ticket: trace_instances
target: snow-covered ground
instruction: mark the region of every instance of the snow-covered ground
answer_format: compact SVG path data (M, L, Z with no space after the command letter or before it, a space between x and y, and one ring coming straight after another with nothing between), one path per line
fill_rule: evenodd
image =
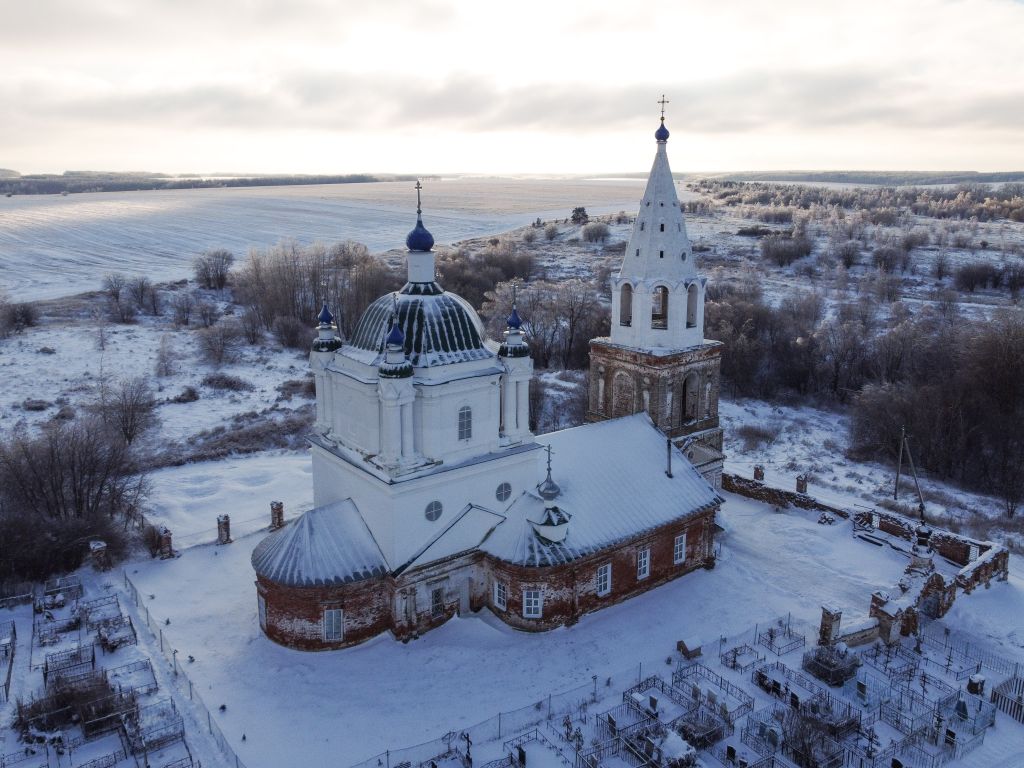
M305 765L346 765L388 749L417 743L537 701L554 692L588 683L593 677L623 679L641 664L652 671L662 668L680 638L696 637L709 644L780 615L791 614L812 633L824 602L842 607L849 622L866 613L871 591L893 586L906 567L905 555L856 540L846 520L834 526L818 526L815 513L794 510L778 513L762 504L729 494L721 515L720 555L715 570L697 572L629 601L583 618L576 626L537 635L510 630L486 611L456 620L406 645L386 635L344 652L315 654L285 649L269 641L258 628L250 555L263 533L237 536L231 546L195 545L173 561L138 560L126 567L156 621L170 620L163 634L183 658L194 656L186 671L211 707L227 705L217 722L248 768L284 765L300 748ZM1014 556L1010 581L959 600L950 623L982 634L1003 654L1024 662L1024 561ZM245 483L255 459L241 460L222 474L224 489L173 510L179 528L204 528L221 510L225 492ZM232 506L241 518L262 516L278 488L273 483L262 500L256 492ZM198 468L165 469L161 482L170 494ZM286 476L295 471L290 461L280 462Z

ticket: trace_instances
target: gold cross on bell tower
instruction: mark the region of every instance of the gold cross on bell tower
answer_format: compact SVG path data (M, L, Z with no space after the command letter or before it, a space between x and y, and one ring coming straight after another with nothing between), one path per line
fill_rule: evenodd
M670 102L666 99L663 93L661 98L658 102L661 106L661 119L663 123L665 114L665 105Z

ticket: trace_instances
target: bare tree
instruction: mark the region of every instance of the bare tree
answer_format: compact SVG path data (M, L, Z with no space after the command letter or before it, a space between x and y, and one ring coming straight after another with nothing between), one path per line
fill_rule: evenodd
M193 261L194 273L196 282L204 288L218 290L222 289L227 285L230 269L234 262L234 255L226 249L209 250L198 256Z
M122 381L112 390L108 390L98 407L99 413L105 425L122 438L126 444L130 445L147 430L155 426L157 420L155 412L156 404L152 391L144 378L138 377Z
M204 360L213 365L218 366L230 361L236 355L242 334L237 321L223 320L210 327L198 331L199 344L200 352Z
M155 370L155 375L160 378L165 378L174 374L176 355L171 343L170 335L165 333L161 336L156 359Z
M189 325L192 313L195 306L195 302L192 294L187 291L183 291L175 295L171 302L172 311L175 325L185 327Z

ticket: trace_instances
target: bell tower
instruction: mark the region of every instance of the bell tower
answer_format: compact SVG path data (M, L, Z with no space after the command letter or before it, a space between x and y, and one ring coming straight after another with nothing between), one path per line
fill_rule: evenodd
M722 435L718 414L721 344L704 338L704 306L707 278L698 273L667 155L668 130L665 126L664 105L669 102L661 97L661 122L655 133L656 155L619 272L611 278L612 316L610 337L590 341L590 389L587 421L598 421L646 411L658 427L684 450L704 477L719 488L722 469Z

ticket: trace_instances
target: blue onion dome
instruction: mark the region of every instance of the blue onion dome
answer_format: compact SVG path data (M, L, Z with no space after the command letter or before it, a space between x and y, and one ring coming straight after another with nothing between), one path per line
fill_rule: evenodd
M665 127L664 122L664 118L661 118L661 123L659 127L655 133L655 137L658 142L665 142L669 139L670 134L669 130Z
M404 348L405 336L398 324L397 316L392 321L392 326L386 338L385 343L386 347L393 347Z
M329 310L326 302L325 301L317 318L320 325L324 326L328 326L332 325L334 321L334 317Z
M408 234L406 240L406 245L409 251L430 251L434 244L434 239L432 235L423 225L421 216L418 214L416 225Z
M508 328L517 330L522 328L522 320L518 314L516 306L514 304L512 310L506 321Z

